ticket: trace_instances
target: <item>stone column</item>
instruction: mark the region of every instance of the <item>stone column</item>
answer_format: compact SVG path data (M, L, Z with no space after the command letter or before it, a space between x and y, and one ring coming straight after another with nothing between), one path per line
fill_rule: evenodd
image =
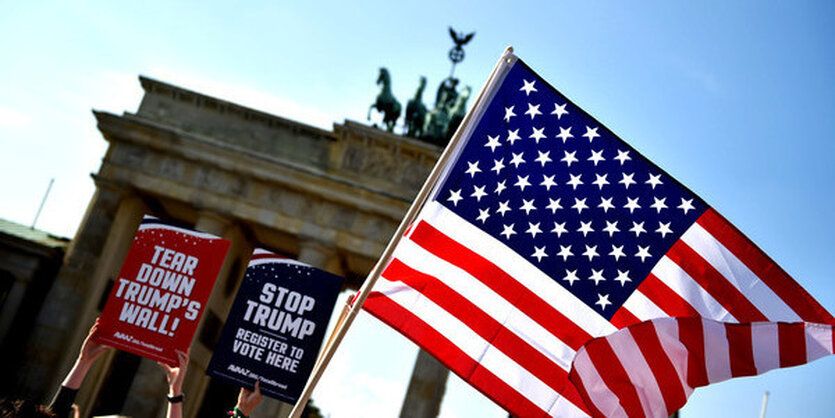
M230 224L230 220L223 216L212 211L202 210L199 214L195 226L195 230L208 233L222 237L224 233Z
M446 382L450 371L428 353L420 350L418 354L408 388L400 413L400 418L433 418L438 416L445 389Z
M132 243L136 231L144 215L149 210L140 197L127 193L120 201L95 267L87 279L86 288L86 298L77 306L78 318L71 337L64 345L67 349L63 355L62 370L69 370L77 356L77 352L99 312L99 302L106 297L105 292L109 283L116 279ZM76 399L81 409L82 415L88 414L102 382L101 377L106 373L113 355L100 358L89 372L81 391Z
M45 299L43 307L36 318L32 336L28 342L20 372L17 377L17 385L21 392L36 399L46 402L59 385L70 366L65 359L74 357L73 351L78 349L75 339L75 332L78 328L87 329L91 323L83 323L83 313L88 301L98 302L97 295L90 295L92 279L114 222L121 199L121 190L116 186L104 181L97 180L97 189L89 205L83 221L65 256L63 265Z
M330 271L336 274L340 272L332 270L338 270L339 262L338 254L334 248L317 240L306 239L299 242L300 249L298 257L298 261L305 263L317 268Z
M21 280L12 275L9 276L14 279L14 281L11 288L4 301L0 310L0 340L4 341L8 341L6 335L10 328L22 301L29 281L29 277L25 277L25 280Z
M201 341L201 335L212 330L206 330L207 318L212 315L221 321L216 335L212 333L211 337L219 337L219 333L227 317L238 288L240 284L240 280L253 250L253 245L240 227L229 220L211 212L202 212L196 225L196 229L220 236L231 241L230 249L219 274L194 340L192 344L191 361L184 385L184 389L192 400L184 406L184 417L195 417L198 413L209 384L209 379L205 373L214 348Z
M135 417L163 417L167 407L167 382L164 371L156 362L146 358L142 358L133 379L120 415ZM190 398L187 402L191 402Z
M342 273L338 270L340 265L337 252L331 247L325 244L315 240L305 239L299 243L300 248L298 260L309 265L335 273ZM270 398L264 397L262 401L259 405L252 413L251 418L279 418L288 417L293 407L293 405Z

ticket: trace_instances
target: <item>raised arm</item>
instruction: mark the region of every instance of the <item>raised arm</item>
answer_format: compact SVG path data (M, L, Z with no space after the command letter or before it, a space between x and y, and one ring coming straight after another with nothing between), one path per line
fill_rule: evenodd
M237 404L232 412L233 418L248 418L254 408L260 403L262 396L260 389L260 382L257 380L254 386L254 390L250 390L246 388L242 387L239 394Z
M49 406L56 415L61 418L73 416L72 409L72 405L79 389L90 368L97 358L103 353L112 348L101 344L95 341L98 330L99 319L97 318L90 330L82 345L75 363L63 382L62 386L56 394Z
M169 385L167 418L182 418L182 404L184 397L182 390L182 385L186 372L189 359L188 354L178 350L177 353L179 363L178 367L172 367L163 363L159 363L165 372Z

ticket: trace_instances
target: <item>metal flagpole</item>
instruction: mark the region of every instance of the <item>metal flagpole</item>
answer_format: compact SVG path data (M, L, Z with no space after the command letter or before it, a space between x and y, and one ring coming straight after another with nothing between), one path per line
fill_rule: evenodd
M51 178L46 191L34 219L32 224L29 229L34 229L37 221L40 215L50 191L52 186L54 182L54 178Z
M356 299L344 318L333 331L328 343L319 358L303 391L290 414L290 418L299 418L313 391L320 378L364 302L388 261L408 226L412 223L418 212L428 198L433 186L443 172L460 140L475 114L480 111L484 103L486 95L494 89L499 74L499 70L513 61L513 49L510 45L505 50L484 85L472 108L466 115L441 155L381 256L367 277Z
M314 368L321 362L323 357L324 353L328 351L333 342L335 335L335 331L341 327L345 320L351 308L351 303L355 295L353 295L347 299L344 305L336 324L327 341L316 361L314 365Z
M765 418L766 414L766 410L769 396L769 391L765 391L762 402L760 417L761 418Z

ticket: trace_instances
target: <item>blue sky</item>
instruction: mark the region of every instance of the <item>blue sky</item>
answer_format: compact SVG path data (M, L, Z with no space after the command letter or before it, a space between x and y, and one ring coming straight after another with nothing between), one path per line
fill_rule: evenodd
M518 55L555 86L707 201L757 243L830 310L835 309L832 206L835 187L835 56L835 2L661 2L443 2L236 2L147 2L119 5L112 2L1 2L0 7L0 205L0 218L30 224L50 178L56 179L38 227L72 237L94 189L89 174L96 171L106 147L89 110L135 111L143 94L136 77L142 74L325 128L346 119L362 121L378 90L374 84L378 66L390 68L395 95L404 103L415 90L419 75L427 76L431 92L449 71L447 26L477 33L455 75L478 90L504 47L513 44ZM363 313L313 399L334 417L396 415L416 352L412 344ZM806 366L728 382L698 390L683 411L684 416L756 416L765 390L771 391L768 416L828 416L835 407L835 357ZM505 416L491 402L455 379L450 384L442 412L444 417Z

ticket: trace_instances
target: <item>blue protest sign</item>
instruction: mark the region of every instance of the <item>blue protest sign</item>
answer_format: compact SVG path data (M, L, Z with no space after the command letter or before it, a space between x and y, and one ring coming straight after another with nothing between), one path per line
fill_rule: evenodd
M295 403L302 390L315 363L343 279L300 262L282 257L264 250L255 249L207 370L208 375L224 379L234 384L251 388L258 379L263 394L285 402Z

